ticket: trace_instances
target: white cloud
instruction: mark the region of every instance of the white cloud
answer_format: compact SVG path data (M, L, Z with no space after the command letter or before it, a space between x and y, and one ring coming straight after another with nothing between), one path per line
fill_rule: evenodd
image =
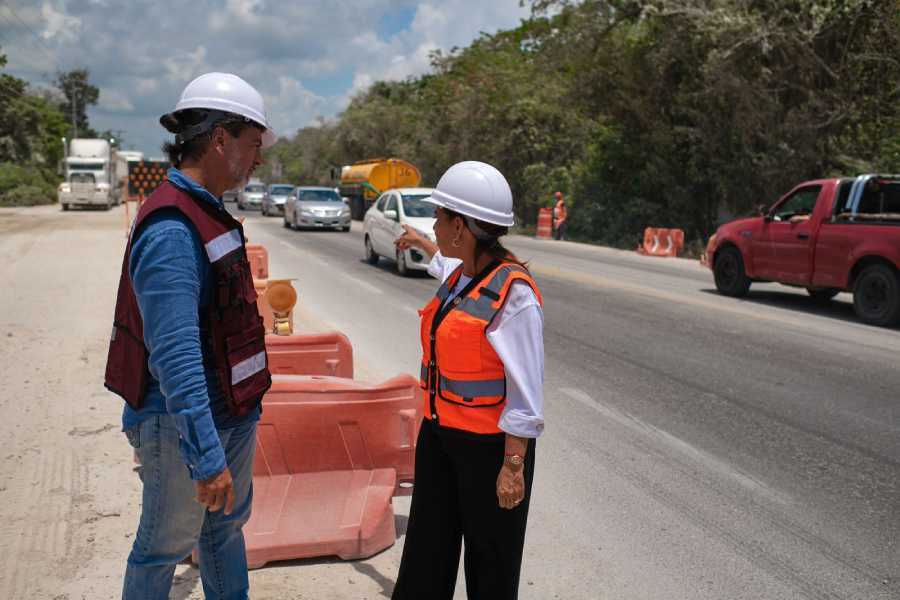
M46 41L58 37L70 42L78 39L82 31L82 21L77 17L69 15L65 12L66 7L64 3L58 8L54 6L52 2L46 1L42 4L41 14L44 23L44 27L41 35Z
M10 0L6 1L40 36L40 41L23 27L7 28L0 19L4 53L9 57L8 70L37 84L49 82L56 71L88 67L92 82L101 89L100 103L89 112L95 129L121 130L126 142L155 155L166 133L158 126L158 116L172 109L186 83L204 72L215 70L237 73L259 89L266 99L269 117L280 134L289 134L321 117L331 118L345 108L350 97L380 79L401 80L428 72L431 51L466 46L481 32L513 27L529 13L515 0L305 0L296 3L272 0L214 0L138 2L111 0Z

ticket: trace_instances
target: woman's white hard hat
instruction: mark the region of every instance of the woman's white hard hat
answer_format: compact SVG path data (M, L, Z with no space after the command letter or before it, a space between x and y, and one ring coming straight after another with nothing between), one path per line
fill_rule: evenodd
M173 112L189 109L210 109L236 114L256 123L264 128L262 137L263 147L267 148L274 144L277 138L267 119L263 97L256 89L237 75L227 73L213 72L199 76L186 86Z
M513 201L510 187L504 176L495 168L487 163L476 161L465 161L453 165L442 175L431 195L426 201L459 214L492 224L508 227L514 225Z

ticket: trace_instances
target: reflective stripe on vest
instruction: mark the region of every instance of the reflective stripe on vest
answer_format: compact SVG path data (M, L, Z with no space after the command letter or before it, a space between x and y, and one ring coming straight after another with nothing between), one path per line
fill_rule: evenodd
M262 351L253 356L234 365L231 369L231 378L232 386L265 369L267 365L266 358L266 352Z
M233 229L218 236L205 244L205 247L209 261L212 263L216 262L228 254L236 250L242 246L242 240L240 230Z
M514 264L498 264L489 272L480 274L447 308L441 309L461 275L461 267L441 285L433 299L422 311L421 339L423 350L420 385L425 391L425 416L445 426L481 434L494 434L502 432L497 426L506 402L506 382L504 365L486 338L486 330L503 306L513 281L522 280L529 284L540 302L542 302L538 288L526 269ZM437 322L436 330L431 326Z

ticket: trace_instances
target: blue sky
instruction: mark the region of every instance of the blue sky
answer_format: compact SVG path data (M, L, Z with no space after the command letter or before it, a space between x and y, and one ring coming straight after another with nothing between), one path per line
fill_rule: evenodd
M156 157L167 133L158 125L158 116L172 109L183 87L194 77L208 71L235 72L263 92L271 122L280 135L289 135L320 117L333 117L342 111L352 96L379 79L397 80L427 72L430 51L466 45L481 33L515 27L530 11L516 0L354 0L193 0L189 2L105 0L7 0L0 5L0 50L9 58L6 71L39 86L47 86L57 71L89 67L92 81L101 91L99 104L88 112L95 129L121 130L126 146Z

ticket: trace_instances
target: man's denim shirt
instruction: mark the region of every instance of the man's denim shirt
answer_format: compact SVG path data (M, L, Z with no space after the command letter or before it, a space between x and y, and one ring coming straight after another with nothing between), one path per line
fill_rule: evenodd
M162 209L149 216L133 243L129 266L132 281L143 322L145 344L149 352L149 380L144 406L137 412L126 404L123 415L123 428L127 430L138 425L147 417L170 413L179 432L181 454L194 480L208 479L226 468L226 460L217 430L234 427L248 420L259 419L259 408L242 417L234 417L229 412L216 375L212 353L206 340L201 341L200 317L207 310L213 285L211 268L198 233L186 216L174 209ZM174 167L167 174L171 184L188 193L199 202L207 202L225 211L222 201Z

